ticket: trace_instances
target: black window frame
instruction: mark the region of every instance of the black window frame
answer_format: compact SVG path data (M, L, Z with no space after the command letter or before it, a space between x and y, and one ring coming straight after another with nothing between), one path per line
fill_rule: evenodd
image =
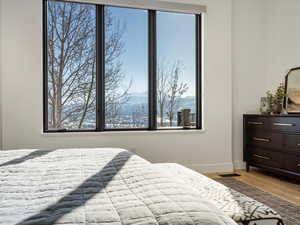
M104 49L105 47L105 21L104 8L107 6L114 6L112 5L90 4L96 6L96 113L96 129L48 129L48 51L48 42L47 38L48 26L48 10L47 1L53 1L62 2L63 0L43 0L43 133L50 133L89 132L123 131L155 131L178 130L184 130L184 128L175 127L173 128L158 128L157 125L157 72L157 31L156 27L157 23L156 18L156 12L162 10L155 10L143 9L148 11L148 111L148 128L121 128L111 129L105 128L105 95L104 91L105 67ZM196 127L187 129L189 130L202 129L202 48L202 14L191 14L195 16L195 32L196 36L195 55L196 60L195 64L196 88ZM79 2L66 1L69 3L77 3ZM83 3L87 5L91 3ZM127 7L119 7L123 9Z

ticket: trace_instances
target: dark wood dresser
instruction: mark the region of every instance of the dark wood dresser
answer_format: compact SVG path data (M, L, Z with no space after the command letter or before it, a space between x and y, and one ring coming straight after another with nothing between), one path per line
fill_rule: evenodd
M300 115L257 115L249 114L243 116L244 122L244 160L247 166L247 171L249 171L249 167L252 166L258 167L270 170L277 173L300 180Z

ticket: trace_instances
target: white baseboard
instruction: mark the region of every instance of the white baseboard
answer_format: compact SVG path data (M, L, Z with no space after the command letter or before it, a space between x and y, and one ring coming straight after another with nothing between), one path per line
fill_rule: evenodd
M236 170L245 169L246 167L246 163L240 160L236 160L235 162L234 160L234 169Z
M218 163L214 164L191 164L183 165L194 170L201 173L207 173L224 172L232 172L233 170L233 164L231 163Z

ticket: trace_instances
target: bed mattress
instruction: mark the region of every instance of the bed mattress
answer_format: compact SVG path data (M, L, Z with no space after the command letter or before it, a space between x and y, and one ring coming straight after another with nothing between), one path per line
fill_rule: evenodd
M197 190L186 185L154 165L134 154L122 149L64 149L44 151L28 150L6 151L0 152L0 225L141 225L187 225L191 224L206 225L237 225L234 221L222 212L211 202L201 197Z

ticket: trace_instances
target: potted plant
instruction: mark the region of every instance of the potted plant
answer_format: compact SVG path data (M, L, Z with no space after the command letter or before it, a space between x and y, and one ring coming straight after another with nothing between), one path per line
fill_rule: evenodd
M283 108L283 103L285 95L285 88L283 84L281 83L279 87L277 89L275 93L276 94L272 94L269 90L267 93L267 98L269 99L270 107L272 111L273 114L280 114L282 112Z

